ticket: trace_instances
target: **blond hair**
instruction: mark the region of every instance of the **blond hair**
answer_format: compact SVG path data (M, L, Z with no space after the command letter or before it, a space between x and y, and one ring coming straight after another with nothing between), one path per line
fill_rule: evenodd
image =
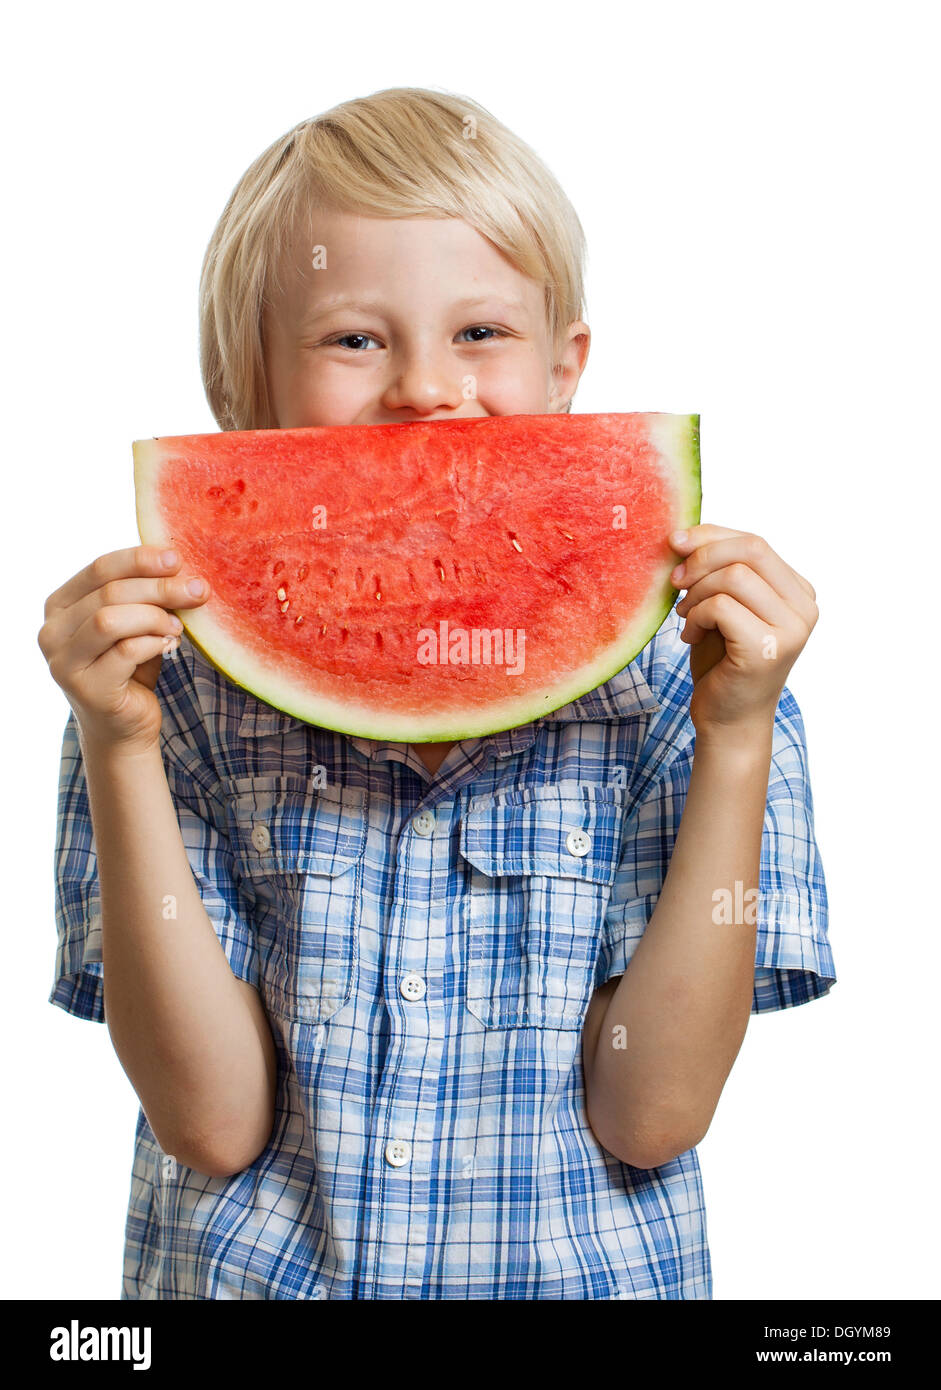
M277 424L268 392L264 366L263 314L277 280L277 269L299 214L310 215L315 206L372 217L449 216L462 218L493 243L519 271L543 285L549 337L554 351L561 347L565 328L585 316L584 285L585 237L577 214L554 176L527 144L470 98L418 88L394 88L349 101L302 122L268 147L246 170L230 196L205 252L199 289L200 363L206 396L222 430L275 428Z

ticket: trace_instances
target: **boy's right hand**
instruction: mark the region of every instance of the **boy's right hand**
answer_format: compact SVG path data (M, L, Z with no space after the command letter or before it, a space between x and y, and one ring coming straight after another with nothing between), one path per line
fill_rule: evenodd
M209 598L209 583L200 597L187 593L187 583L198 576L178 575L179 557L170 566L163 564L160 547L138 546L101 555L47 598L38 642L54 679L66 694L85 741L124 752L137 753L158 746L163 714L154 690L168 642L182 631L182 623L167 610L196 608Z

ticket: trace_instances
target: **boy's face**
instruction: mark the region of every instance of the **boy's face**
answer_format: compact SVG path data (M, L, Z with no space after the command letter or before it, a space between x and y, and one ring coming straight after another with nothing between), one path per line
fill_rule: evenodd
M553 362L541 285L518 272L488 240L461 219L384 219L322 211L313 231L296 237L282 268L283 294L264 311L265 371L279 428L406 422L418 419L556 412L564 409L572 396L588 356L590 330L581 320L570 325L559 357ZM313 268L314 245L322 247L323 268ZM350 301L346 306L330 304L341 297Z

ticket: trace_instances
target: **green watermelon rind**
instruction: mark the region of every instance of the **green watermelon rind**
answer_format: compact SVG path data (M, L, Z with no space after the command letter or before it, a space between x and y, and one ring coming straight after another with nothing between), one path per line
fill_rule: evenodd
M649 601L611 645L550 689L492 703L473 715L451 711L425 712L418 722L411 716L378 715L374 708L302 693L293 681L279 682L272 671L252 662L244 645L232 639L205 608L175 610L190 641L215 670L260 701L304 722L346 734L372 739L415 743L458 741L516 728L548 716L605 683L634 660L655 635L673 607L679 592L668 580L677 559L668 560L658 582L651 582ZM701 521L700 415L651 414L649 431L661 454L671 459L678 491L671 529L690 529ZM143 544L161 547L173 544L155 500L155 481L161 465L156 439L133 442L138 530Z

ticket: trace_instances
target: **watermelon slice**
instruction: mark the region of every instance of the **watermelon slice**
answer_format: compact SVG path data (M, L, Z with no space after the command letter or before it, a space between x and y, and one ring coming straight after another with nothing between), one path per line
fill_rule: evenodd
M698 415L609 413L514 415L378 425L231 432L136 441L133 445L138 528L144 544L177 548L184 573L200 573L213 585L205 605L178 613L192 641L218 670L265 702L310 723L369 738L411 742L455 741L529 723L597 687L630 662L655 634L675 601L669 532L698 523L701 512Z

